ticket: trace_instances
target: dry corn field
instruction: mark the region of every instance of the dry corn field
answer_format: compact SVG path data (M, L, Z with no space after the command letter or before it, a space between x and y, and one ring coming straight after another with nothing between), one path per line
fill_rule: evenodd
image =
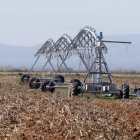
M34 139L39 140L87 140L91 139L96 140L140 140L140 101L137 99L122 99L110 100L88 99L77 97L70 98L66 97L67 95L67 90L57 89L53 94L49 93L41 93L40 89L36 90L28 88L28 85L19 85L20 77L12 76L6 76L4 77L0 76L0 135L0 140L7 140L11 139L20 140L30 140ZM140 80L136 79L124 79L114 78L116 85L127 83L132 89L132 83L140 82ZM71 80L68 77L66 80L67 81ZM82 81L84 78L78 78Z

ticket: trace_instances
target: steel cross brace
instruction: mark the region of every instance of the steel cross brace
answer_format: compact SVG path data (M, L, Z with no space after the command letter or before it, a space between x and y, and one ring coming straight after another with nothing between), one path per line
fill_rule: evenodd
M55 74L51 80L49 84L50 86L50 84L54 78L56 75L57 77L57 73L60 68L62 66L63 62L67 70L68 71L71 78L73 80L72 76L67 67L65 63L65 59L64 62L62 57L62 56L59 55L60 59L61 57L62 63L60 67L59 67L57 71L55 70L51 62L50 61L52 55L51 55L48 60L45 64L41 71L37 77L35 81L36 82L39 77L46 66L48 62L49 62L55 73Z
M43 71L49 61L49 63L52 56L52 52L44 66L40 72L35 81L35 83ZM47 54L52 50L53 51L56 48L54 47L52 49L51 48L49 49ZM54 71L55 71L54 67L52 67ZM46 56L47 57L47 55ZM52 64L51 65L52 66ZM55 45L54 45L55 46Z
M50 64L54 71L55 73L56 71L53 66L51 62L49 61Z
M31 71L37 62L40 56L41 55L39 55L36 60L35 62L28 73L26 77L28 77Z
M82 82L81 89L86 82L90 74L91 69L92 69L97 58L97 55L93 62L89 70L84 60L80 54L80 57L86 68L88 72L85 78L83 84Z
M81 40L79 37L79 43L77 40L78 44L76 45L80 45L79 44L84 47L85 47L85 46L89 41L86 41L85 38L87 35L87 34L83 37L82 35ZM84 46L82 44L83 39L85 42L86 42ZM88 38L89 39L87 40L91 40L91 36L90 39ZM83 34L84 34L84 33L83 32ZM75 43L76 43L76 42L75 41Z
M96 62L96 61L98 57L96 54L96 57L93 62L89 70L84 60L80 54L80 57L86 68L88 72L88 74L87 74L85 79L82 85L83 86L86 82L89 76L91 70ZM104 57L102 53L101 57L102 55L102 59L106 69L107 74L108 72L108 76L109 78L111 83L114 84L113 78L112 77L109 71L109 69L106 62Z
M51 62L50 61L51 55L48 60L45 64L41 71L37 77L35 81L36 82L39 77L47 64L49 62L55 73L56 71L53 66Z
M47 64L50 60L52 55L50 55L50 56L42 69L37 77L35 81L36 82L39 77Z
M80 38L78 37L84 33L84 32L81 33L80 31L76 36L71 42L70 45L67 46L65 50L69 49L68 50L68 53L70 51L71 47L68 46L71 46L71 44L75 44L74 43L77 38Z
M108 74L109 79L112 84L116 84L114 82L110 72L109 71L109 69L106 62L104 57L102 53L102 59L104 63L107 73L110 73L110 74Z
M79 44L81 44L81 47L82 45L85 49L86 43L87 45L90 39L92 42L93 42L91 39L93 37L88 38L88 41L85 40L85 39L86 35L84 38L83 37L81 41L79 41ZM85 42L85 43L83 46L82 44L81 42L84 40Z
M48 60L45 64L44 66L37 77L35 81L35 83L37 79L41 74L43 70L47 64L49 62L55 72L55 75L53 76L57 76L56 75L58 71L59 70L56 71L50 61L50 60L52 56L52 52ZM50 48L47 54L49 54L50 51L52 50L52 51L58 47L58 45L61 46L61 50L62 49L62 45L66 46L65 41L62 41L62 42L58 44L56 43L55 43L53 48L52 49ZM64 61L63 62L64 64L71 77L73 79L65 63L64 62ZM64 60L62 58L63 57L59 57L62 59L60 60ZM63 50L65 48L64 46ZM47 56L47 55L46 54L46 56ZM53 78L52 77L52 79L53 79ZM52 81L52 80L51 79L51 81ZM50 83L51 83L51 82L50 81ZM49 85L50 85L50 84L49 83Z
M65 63L65 61L68 55L68 52L66 56L64 59L63 59L61 55L58 56L61 58L62 62L55 73L53 77L50 81L49 85L49 87L51 83L57 74L58 71L62 65L64 62L64 64L66 68L69 73L70 76L73 81L74 82L73 78L67 67Z
M49 44L45 44L48 42L46 41L45 43L39 50L35 55L35 56L38 55L38 56L35 62L28 73L26 77L28 77L28 76L33 68L37 62L41 54L40 52L41 52L45 45L46 45L46 49L49 45L50 47L50 42ZM50 49L50 48L49 47L49 49ZM43 51L44 51L44 50L43 49Z

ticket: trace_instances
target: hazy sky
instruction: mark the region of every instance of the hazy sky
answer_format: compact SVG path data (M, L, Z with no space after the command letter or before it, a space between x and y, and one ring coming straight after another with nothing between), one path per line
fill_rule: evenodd
M38 44L43 44L47 39L52 38L55 42L62 34L67 33L73 38L77 34L79 30L85 26L90 26L96 29L96 32L103 31L104 35L130 34L140 34L140 0L68 0L10 0L0 0L0 43L2 43L19 46L32 46Z

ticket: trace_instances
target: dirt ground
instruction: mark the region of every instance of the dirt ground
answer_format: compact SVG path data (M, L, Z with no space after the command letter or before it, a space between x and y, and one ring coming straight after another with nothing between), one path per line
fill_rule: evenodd
M67 95L67 90L57 89L53 94L49 93L43 93L39 90L29 89L28 85L20 85L20 77L14 76L0 76L0 140L7 140L11 139L22 140L22 139L29 140L33 139L42 140L64 140L62 139L71 140L86 140L90 139L97 140L114 140L140 140L140 101L137 99L123 99L111 100L89 99L82 98L78 97L68 98ZM114 78L116 85L128 83L132 89L134 83L139 82L140 84L140 79L126 79ZM65 80L69 83L69 77ZM84 78L80 78L81 82ZM107 81L106 77L104 81Z

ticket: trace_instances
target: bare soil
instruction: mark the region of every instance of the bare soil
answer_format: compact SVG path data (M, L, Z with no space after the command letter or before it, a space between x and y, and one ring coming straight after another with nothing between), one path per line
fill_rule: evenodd
M0 140L18 139L19 140L23 139L28 140L34 139L51 140L64 140L62 139L71 140L80 140L78 139L85 140L91 139L110 140L140 140L140 101L137 99L119 99L111 101L112 100L87 99L78 97L68 98L67 95L67 90L58 89L52 94L48 92L43 94L40 90L29 89L28 85L20 85L20 77L12 76L6 76L4 77L0 76ZM140 82L140 79L126 79L114 78L116 85L127 83L132 89L133 83ZM70 78L67 78L66 81L69 82ZM81 82L84 78L80 78ZM104 81L107 81L106 77Z

